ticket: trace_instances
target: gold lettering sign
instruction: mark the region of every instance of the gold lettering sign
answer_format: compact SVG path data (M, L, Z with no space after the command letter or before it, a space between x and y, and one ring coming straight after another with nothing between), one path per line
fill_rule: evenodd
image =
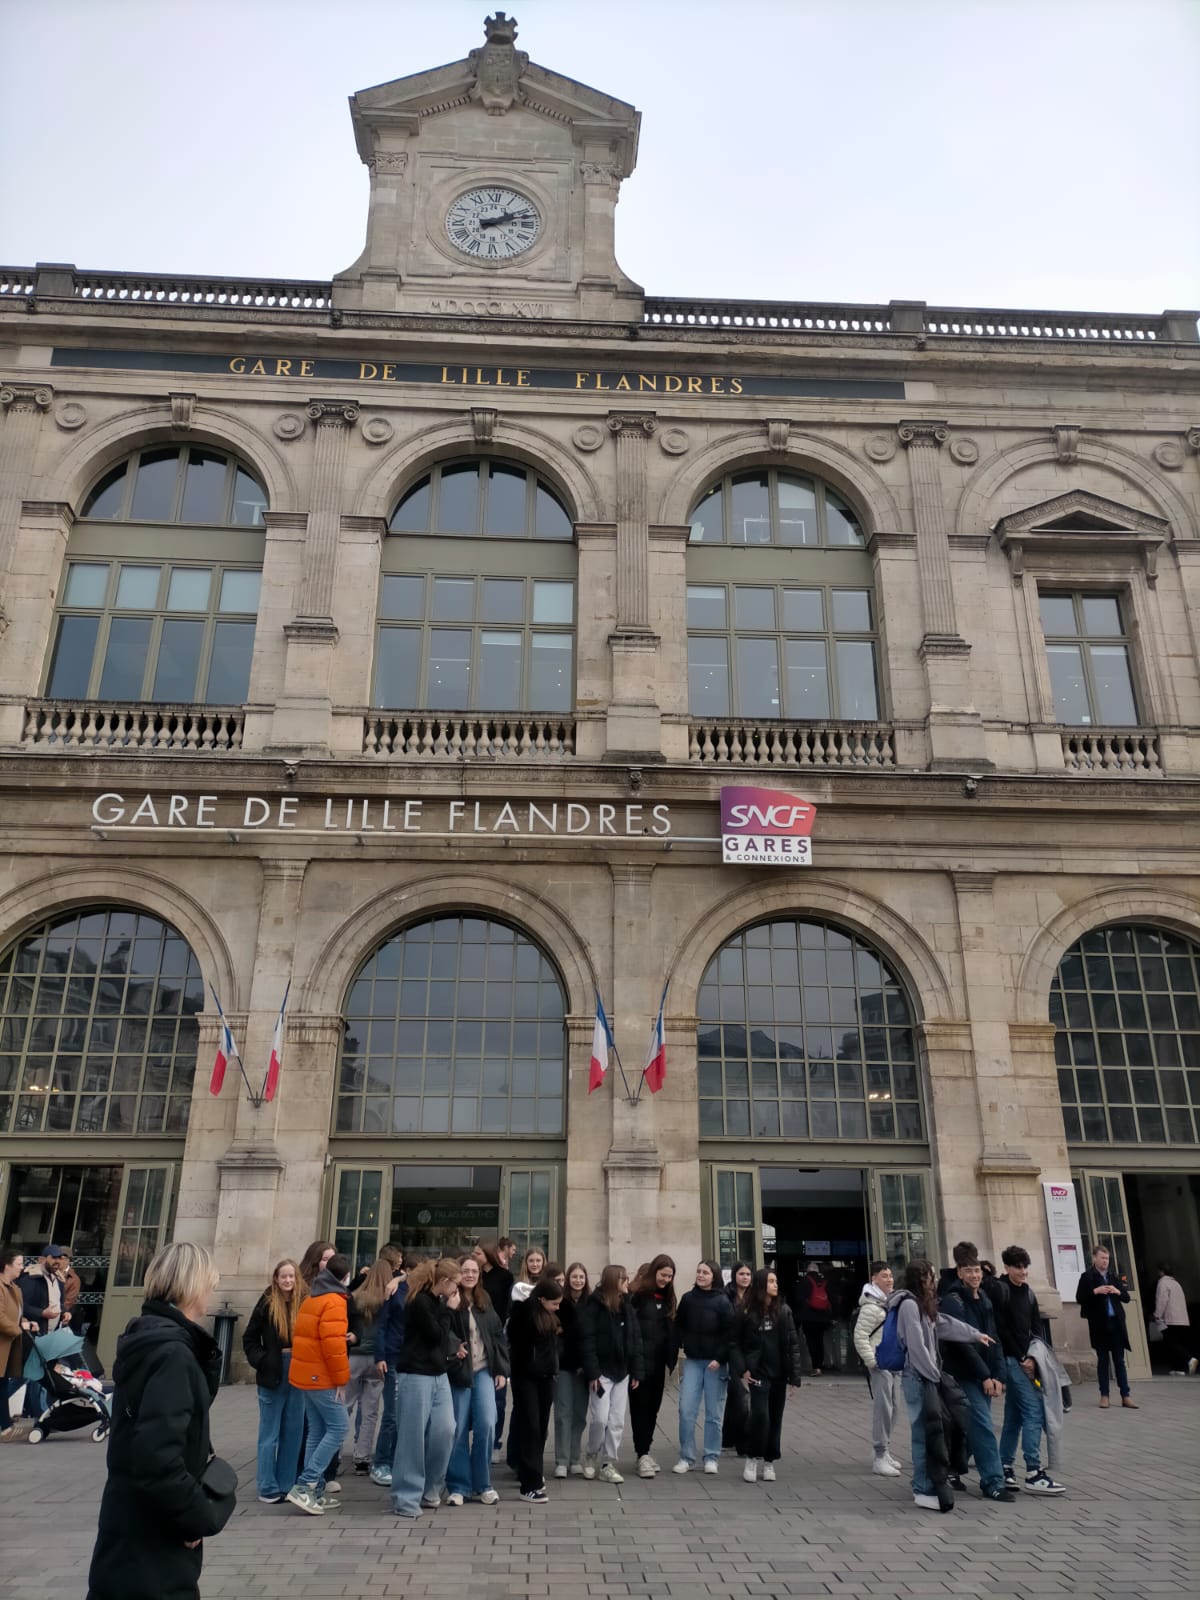
M610 393L640 392L697 395L739 395L744 392L743 379L725 374L695 375L595 370L569 372L552 369L537 371L516 367L473 365L453 365L409 367L402 363L360 360L341 364L350 370L338 376L349 376L365 383L435 383L441 386L508 388L572 388L579 391ZM316 358L235 356L227 358L227 372L237 376L312 380L316 375Z

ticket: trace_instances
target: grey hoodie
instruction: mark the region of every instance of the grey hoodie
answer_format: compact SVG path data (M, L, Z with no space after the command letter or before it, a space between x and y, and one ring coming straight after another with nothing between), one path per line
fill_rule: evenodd
M922 1316L916 1300L909 1290L898 1290L888 1299L888 1309L898 1304L898 1337L906 1352L906 1371L911 1370L923 1379L935 1383L941 1380L941 1368L938 1344L939 1339L949 1342L982 1342L983 1336L970 1325L939 1312L934 1323Z

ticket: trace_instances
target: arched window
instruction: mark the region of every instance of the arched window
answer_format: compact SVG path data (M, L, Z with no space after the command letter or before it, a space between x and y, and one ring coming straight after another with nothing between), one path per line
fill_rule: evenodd
M546 954L524 934L503 922L466 915L449 915L420 922L388 937L360 968L349 989L334 1125L336 1133L562 1136L566 1075L565 999L560 979Z
M692 512L688 566L687 605L690 712L697 717L748 717L806 722L836 720L875 721L879 717L877 634L872 569L860 520L848 503L820 480L771 468L732 474L708 490Z
M698 1062L700 1137L922 1140L925 1136L912 1018L902 985L881 956L852 934L824 922L783 919L759 923L734 937L715 955L705 971L698 994Z
M1114 925L1089 931L1066 952L1060 963L1050 992L1050 1019L1056 1028L1055 1050L1067 1140L1086 1143L1194 1144L1200 1140L1200 945L1180 935L1147 925Z
M100 907L51 918L10 945L0 957L0 1131L17 1133L182 1135L186 1132L198 1041L197 1013L204 1008L204 984L196 958L181 934L160 919L130 909Z
M406 492L391 520L383 558L374 693L375 706L420 711L555 713L571 710L574 698L575 550L571 517L556 494L535 472L518 465L485 459L440 465Z
M110 470L86 496L70 539L44 693L50 698L234 706L246 700L262 569L265 492L249 470L232 456L196 445L170 445L142 450Z

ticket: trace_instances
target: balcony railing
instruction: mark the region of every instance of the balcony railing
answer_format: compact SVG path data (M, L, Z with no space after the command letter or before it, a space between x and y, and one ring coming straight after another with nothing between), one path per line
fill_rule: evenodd
M43 750L102 749L109 751L173 751L207 753L241 749L245 716L240 709L126 705L50 700L27 704L21 746Z
M805 726L774 722L735 722L720 723L698 722L689 725L689 761L706 765L811 768L891 769L896 765L892 728L877 724L832 724L824 726Z
M1064 766L1067 771L1086 774L1117 773L1159 775L1163 771L1158 737L1153 733L1135 729L1106 730L1089 728L1085 730L1064 730L1061 734Z
M442 717L419 714L369 715L364 720L363 753L370 757L438 760L521 760L560 759L575 754L575 722L554 717L520 716L475 716L454 714Z

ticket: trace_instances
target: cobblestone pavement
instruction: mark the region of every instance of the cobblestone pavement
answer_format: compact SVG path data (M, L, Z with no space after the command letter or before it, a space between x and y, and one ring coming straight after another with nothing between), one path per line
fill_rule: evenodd
M344 1478L343 1508L320 1519L256 1503L254 1484L255 1396L249 1387L222 1390L214 1407L213 1442L240 1472L242 1503L226 1531L206 1548L202 1596L312 1599L397 1595L407 1600L628 1597L780 1600L816 1594L894 1600L948 1595L1013 1600L1062 1595L1117 1600L1200 1595L1200 1379L1162 1379L1138 1386L1139 1412L1097 1409L1094 1390L1079 1389L1060 1476L1070 1487L1060 1500L1023 1496L1012 1506L983 1504L973 1488L945 1517L913 1507L907 1478L885 1479L871 1474L866 1386L854 1379L813 1379L789 1405L776 1484L747 1486L734 1459L723 1457L719 1477L692 1474L639 1481L627 1464L625 1485L550 1480L550 1506L523 1505L506 1467L495 1468L499 1505L440 1509L412 1525L392 1519L386 1492L361 1478ZM105 1448L82 1433L0 1446L4 1531L0 1544L0 1596L5 1600L82 1600L104 1473ZM674 1393L668 1388L655 1453L666 1469L673 1463ZM893 1442L906 1459L906 1429Z

